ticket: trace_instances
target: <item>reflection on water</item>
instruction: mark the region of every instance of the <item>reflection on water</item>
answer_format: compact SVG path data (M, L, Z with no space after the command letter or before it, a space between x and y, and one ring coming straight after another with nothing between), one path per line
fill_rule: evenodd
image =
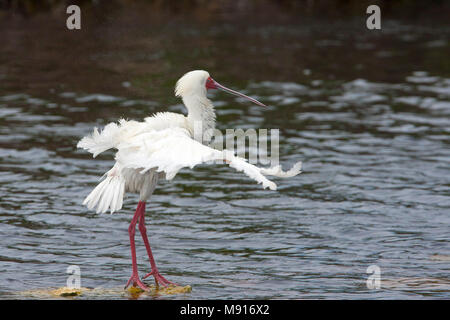
M5 45L0 54L0 298L25 297L20 292L65 286L68 265L80 265L82 286L113 291L106 294L95 291L77 298L128 298L127 293L114 289L123 286L131 273L127 227L138 198L130 194L119 214L96 215L80 204L112 162L112 152L95 160L75 148L77 141L94 127L122 117L139 119L161 110L184 112L179 100L173 98L173 84L185 71L200 67L208 70L218 81L252 96L270 106L267 111L219 93L211 95L217 107L219 128L280 128L280 162L288 166L303 159L304 172L293 179L278 181L279 192L265 191L244 176L224 166L202 166L193 170L183 170L172 183L162 182L148 207L148 230L160 271L172 281L192 287L192 292L163 298L388 298L449 298L448 272L450 207L450 86L447 31L388 24L381 35L374 37L350 24L338 26L346 33L323 25L271 27L246 26L243 30L229 25L205 30L200 27L187 27L178 32L138 29L140 20L125 33L118 32L125 20L118 19L115 24L101 24L79 36L53 30L51 23L42 26L38 35L32 22L11 27L0 38ZM381 290L370 290L365 286L366 268L372 264L381 267ZM149 270L144 246L138 241L138 261L141 274ZM415 37L404 39L405 29Z

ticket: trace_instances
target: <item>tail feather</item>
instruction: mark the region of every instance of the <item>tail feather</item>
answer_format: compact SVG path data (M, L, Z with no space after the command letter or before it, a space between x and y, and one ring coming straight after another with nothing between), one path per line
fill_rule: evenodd
M86 198L83 202L83 205L87 205L88 209L93 209L98 202L100 198L102 195L103 191L107 185L108 181L106 179L101 182L101 183L97 185L94 189Z
M125 185L123 182L123 187L122 185L120 189L119 187L119 194L117 199L116 208L115 206L114 211L117 211L121 209L123 204L123 200L125 191Z
M110 207L112 211L115 211L117 207L119 194L120 194L120 189L122 188L115 188L111 199L111 203Z
M103 213L109 210L112 213L121 209L122 208L125 185L124 179L120 176L107 176L86 198L83 203L85 205L90 209L97 207L96 213Z

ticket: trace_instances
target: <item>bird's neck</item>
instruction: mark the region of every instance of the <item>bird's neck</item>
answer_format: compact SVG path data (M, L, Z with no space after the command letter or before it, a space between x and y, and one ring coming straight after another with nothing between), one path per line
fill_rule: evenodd
M215 121L216 117L213 104L206 96L191 95L183 97L183 101L188 111L187 119L194 139L203 143L207 143L210 141L213 134L213 130L215 129Z

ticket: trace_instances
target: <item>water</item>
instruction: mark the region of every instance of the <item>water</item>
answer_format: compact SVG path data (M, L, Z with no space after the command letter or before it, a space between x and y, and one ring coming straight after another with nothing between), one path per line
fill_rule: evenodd
M369 299L450 298L450 248L449 244L450 204L450 71L448 67L448 28L413 27L390 21L378 35L363 30L355 23L240 27L226 24L217 27L189 26L174 32L171 27L140 28L143 17L122 33L126 18L94 24L77 34L57 28L59 22L39 17L1 29L0 79L0 298L31 298L23 292L66 286L68 265L80 266L82 286L99 289L84 298L117 299L131 298L122 288L132 273L127 228L138 199L129 194L120 213L97 215L80 204L113 162L111 152L94 159L76 148L77 141L94 128L122 117L140 119L156 111L184 112L179 100L173 97L174 82L186 71L196 68L206 68L217 81L257 98L271 106L265 110L220 93L210 95L217 107L218 128L280 128L280 162L287 168L300 159L304 164L304 173L292 179L276 179L278 192L266 191L243 175L223 165L205 166L184 170L171 182L161 182L148 207L147 229L159 269L169 280L192 287L192 293L162 297L166 299L211 299L216 298L299 299L322 298ZM381 290L367 289L368 266L377 265L381 270ZM150 270L143 243L137 234L138 262L141 276ZM144 294L141 299L155 298Z

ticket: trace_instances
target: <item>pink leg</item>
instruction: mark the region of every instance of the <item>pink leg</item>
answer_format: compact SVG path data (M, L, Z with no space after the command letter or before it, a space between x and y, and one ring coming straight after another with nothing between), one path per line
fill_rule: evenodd
M137 261L136 254L134 236L135 238L135 228L138 221L142 213L145 209L145 203L139 202L135 213L131 222L128 230L129 234L131 251L132 261L132 275L128 281L125 287L126 289L132 281L134 286L139 286L143 290L148 291L149 289L139 278L137 266Z
M171 284L176 286L176 284L172 282L165 279L158 271L152 252L148 239L146 231L145 222L145 202L143 202L141 215L139 219L139 229L145 245L149 258L151 266L152 271L143 277L143 279L147 278L148 276L153 275L155 279L156 286L159 286L159 283L163 286L165 287Z

